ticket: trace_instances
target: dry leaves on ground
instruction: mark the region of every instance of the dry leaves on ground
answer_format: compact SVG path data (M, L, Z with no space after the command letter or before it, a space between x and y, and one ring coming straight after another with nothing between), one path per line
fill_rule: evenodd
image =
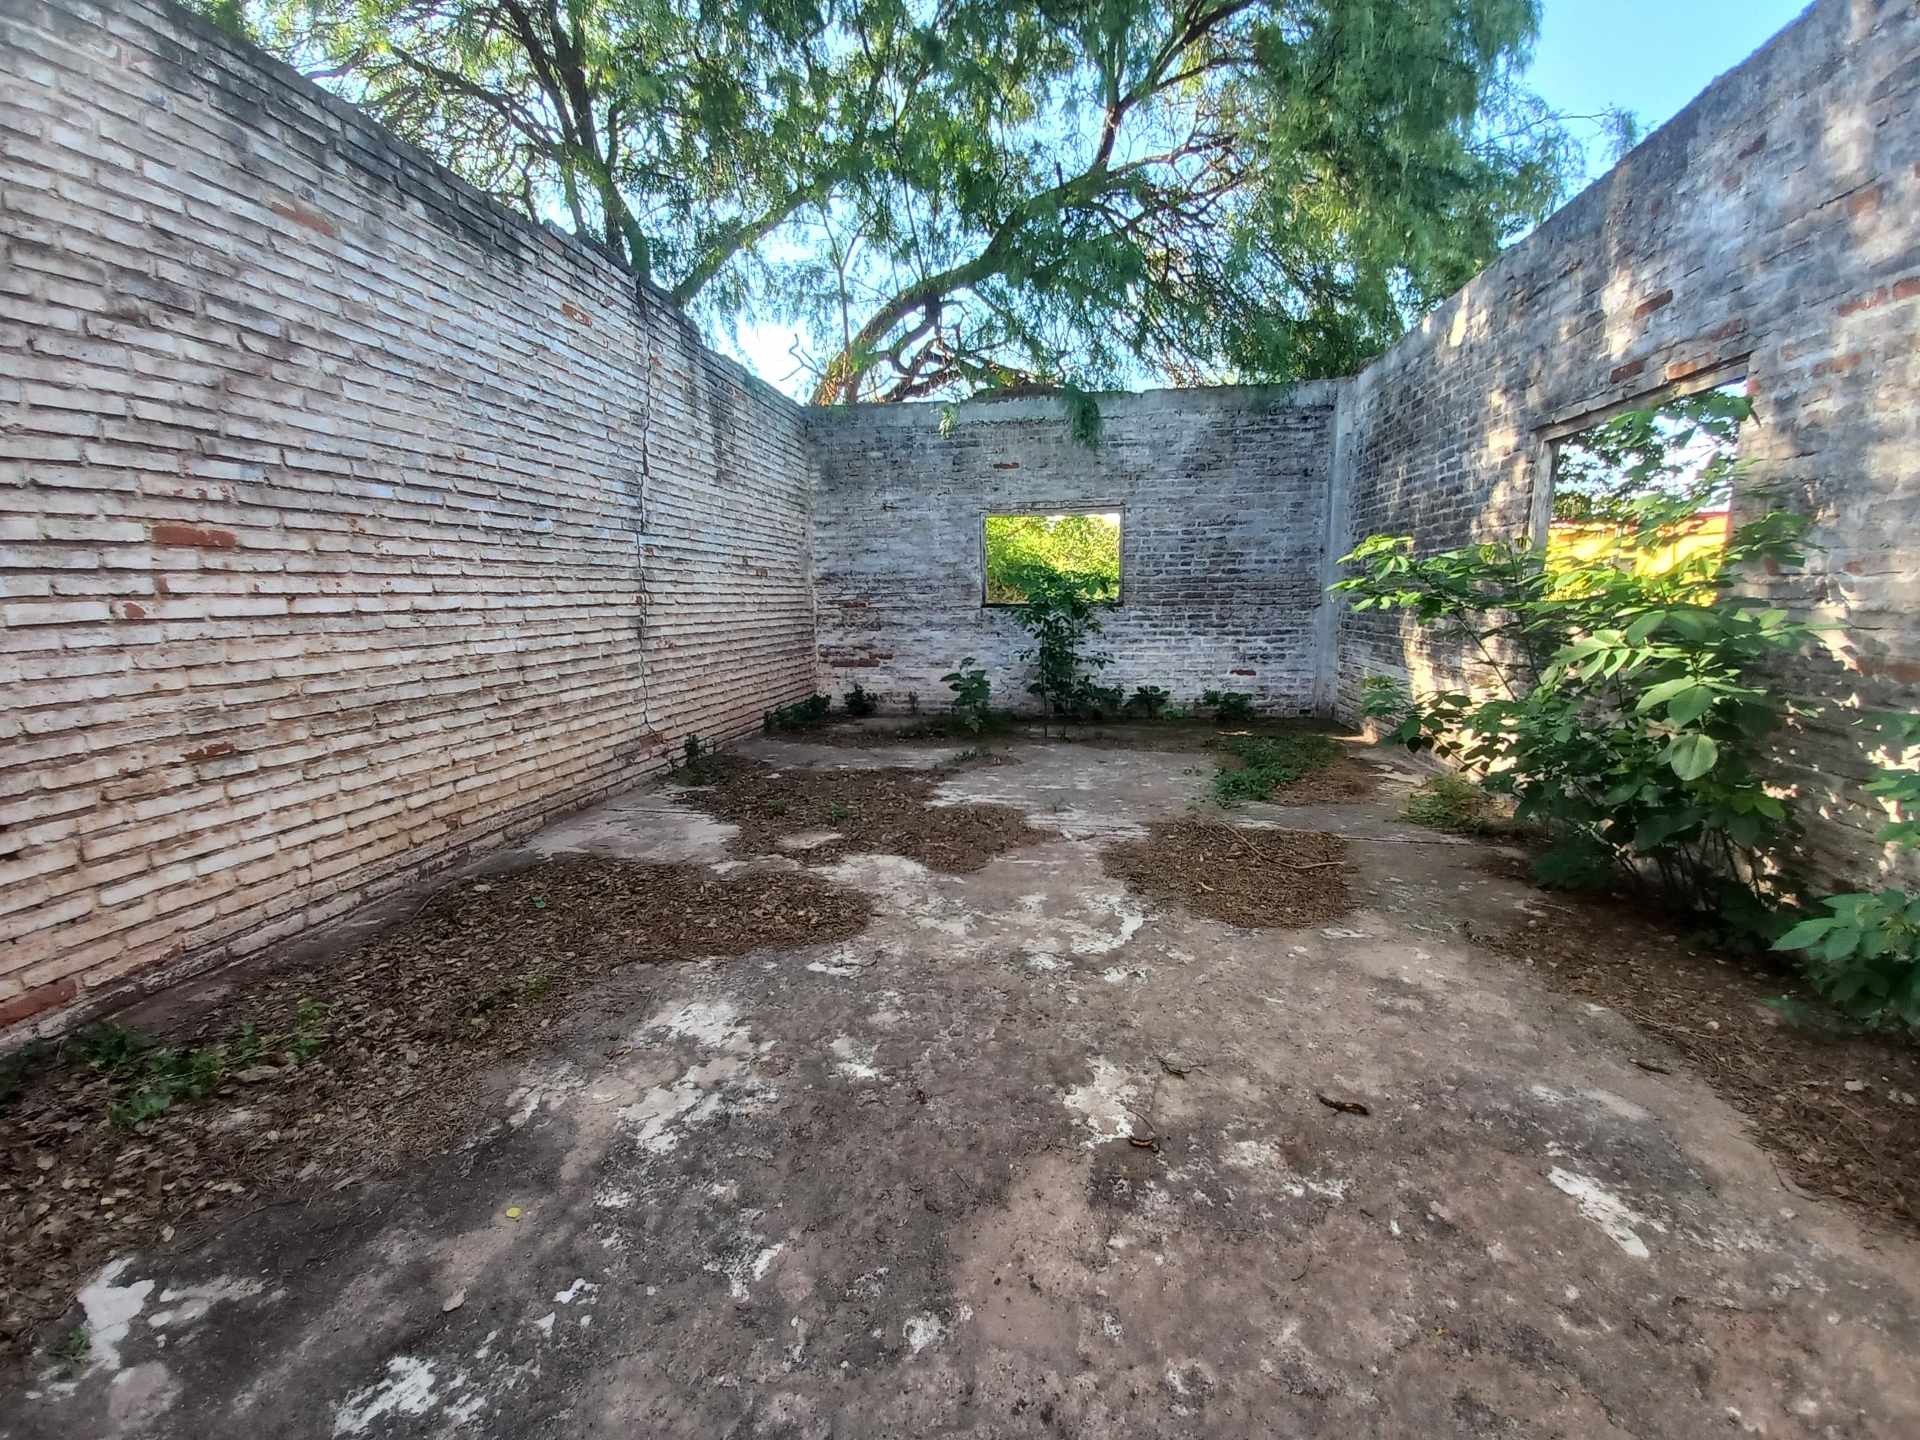
M854 852L903 856L945 873L976 871L1003 852L1051 838L1028 824L1023 810L1000 804L931 804L944 772L904 768L784 769L742 757L723 755L706 762L693 778L703 782L678 791L676 799L740 827L730 847L736 855L751 856L784 851L810 865L832 862Z
M1243 828L1208 820L1184 819L1153 824L1146 840L1118 842L1101 851L1104 869L1140 894L1179 901L1197 914L1243 926L1297 928L1325 923L1352 908L1347 883L1347 843L1335 835L1314 832Z
M1681 1059L1752 1122L1755 1136L1798 1187L1858 1206L1876 1220L1920 1231L1920 1054L1909 1041L1851 1031L1807 995L1795 979L1764 964L1688 945L1670 929L1654 926L1624 902L1557 897L1542 917L1479 940L1502 954L1528 961L1551 987L1616 1010L1648 1033L1650 1054L1635 1060L1653 1074L1680 1069Z
M485 1118L487 1068L528 1050L565 1011L559 1002L626 966L840 941L863 929L871 913L865 897L802 871L745 871L721 877L702 867L571 857L546 860L504 876L448 886L406 922L345 953L302 965L249 965L221 999L159 1039L166 1054L198 1058L205 1092L128 1126L125 1109L157 1073L155 1049L130 1049L125 1032L83 1032L25 1069L0 1121L0 1353L23 1348L33 1327L66 1307L79 1278L119 1248L158 1245L173 1232L293 1190L318 1191L346 1176L445 1151Z

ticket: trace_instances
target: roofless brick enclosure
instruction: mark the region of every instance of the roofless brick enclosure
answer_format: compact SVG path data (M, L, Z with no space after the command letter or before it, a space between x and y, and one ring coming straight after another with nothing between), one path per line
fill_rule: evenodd
M1111 509L1123 514L1123 604L1109 630L1121 681L1250 690L1270 709L1350 713L1365 674L1451 672L1390 621L1337 613L1323 591L1343 546L1373 531L1412 531L1429 547L1538 525L1552 439L1663 388L1746 378L1757 410L1740 505L1766 484L1815 515L1821 552L1805 577L1763 582L1773 598L1847 627L1831 658L1783 678L1799 692L1871 708L1912 708L1920 670L1915 520L1920 513L1920 13L1908 4L1823 0L1357 378L1286 389L1194 391L1108 399L1100 445L1078 445L1052 401L807 412L705 350L685 320L601 256L496 208L343 104L180 11L141 0L0 0L0 1022L53 1024L117 992L247 953L529 830L658 769L688 734L725 739L815 687L940 698L939 675L968 652L988 662L1003 701L1022 686L1008 616L979 605L979 518L998 510ZM1821 874L1868 879L1881 864L1856 740L1822 724L1797 737L1786 770L1810 797L1808 854Z

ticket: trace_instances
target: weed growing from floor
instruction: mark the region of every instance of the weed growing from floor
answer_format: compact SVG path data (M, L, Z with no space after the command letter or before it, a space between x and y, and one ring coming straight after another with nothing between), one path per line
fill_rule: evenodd
M1153 686L1139 686L1127 700L1123 708L1129 715L1150 721L1163 718L1171 703L1171 694L1165 687Z
M85 1065L107 1076L112 1084L107 1116L116 1127L131 1128L165 1113L177 1103L204 1098L237 1074L278 1055L294 1066L306 1062L329 1040L326 1006L304 999L297 1006L291 1028L284 1035L265 1037L254 1024L239 1025L218 1043L184 1048L166 1046L139 1030L108 1021L79 1031L66 1043Z
M844 704L845 713L850 717L861 718L874 714L877 709L877 701L871 692L866 691L860 684L855 683L846 694Z
M673 764L671 754L668 759L675 779L688 784L697 785L708 783L716 778L713 768L715 756L713 749L696 734L689 734L684 741L681 759L677 765Z
M1255 718L1252 693L1209 689L1201 696L1201 706L1213 710L1215 722L1222 725L1249 722Z
M1265 801L1275 788L1331 764L1341 752L1337 743L1330 736L1305 732L1298 734L1237 737L1228 744L1228 751L1242 762L1239 766L1219 768L1214 778L1214 796L1219 804L1230 807L1248 801Z
M1401 815L1410 822L1450 833L1465 835L1484 835L1497 833L1507 828L1491 796L1479 786L1458 775L1444 774L1433 777L1410 794Z
M88 1325L80 1324L70 1328L49 1348L48 1355L59 1371L66 1375L72 1375L85 1367L91 1358L92 1346L91 1333Z
M960 724L971 734L978 735L985 727L989 717L988 706L990 687L986 672L976 662L974 656L965 656L953 670L942 677L954 695L954 709Z
M767 710L763 716L763 731L767 733L805 731L819 728L828 719L831 709L831 702L828 696L816 692L804 700Z

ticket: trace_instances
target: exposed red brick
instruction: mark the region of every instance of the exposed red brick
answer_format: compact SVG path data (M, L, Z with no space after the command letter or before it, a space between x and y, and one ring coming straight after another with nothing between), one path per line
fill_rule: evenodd
M1878 210L1882 196L1882 187L1876 183L1856 191L1848 197L1847 206L1850 215L1856 217L1872 213Z
M136 601L128 600L119 603L117 609L121 618L132 620L141 620L147 618L148 613L146 609Z
M997 470L1016 470L1020 468L1019 462L1004 461L1006 462L994 462L993 468Z
M585 310L569 301L563 301L560 307L563 315L570 320L590 327L593 323L591 315Z
M1915 276L1897 281L1892 288L1892 296L1895 301L1902 301L1920 296L1920 276Z
M1758 154L1765 148L1768 136L1763 129L1757 136L1738 152L1737 158L1746 159Z
M329 238L338 237L339 228L323 215L296 202L276 201L270 203L270 209L283 217Z
M0 1027L10 1026L53 1008L69 1003L78 996L78 986L75 980L69 977L37 987L0 1002Z
M237 753L237 747L230 742L220 741L186 753L182 758L188 762L195 762L226 757Z
M174 522L157 522L151 528L151 537L154 544L163 546L229 549L237 547L237 536L231 531Z
M1674 292L1669 288L1640 303L1633 312L1634 318L1645 318L1670 304L1674 298Z
M1887 302L1890 293L1887 287L1882 286L1842 302L1838 309L1838 315L1846 316L1875 308Z
M1719 341L1733 338L1746 332L1748 323L1743 317L1735 317L1709 332L1705 338L1710 341Z
M1862 659L1859 665L1860 673L1866 677L1892 680L1899 683L1920 683L1920 661L1896 658L1882 661Z
M1256 670L1248 668L1234 668L1229 672L1235 676L1252 677L1258 674Z
M1610 373L1610 383L1618 384L1637 376L1643 372L1646 366L1646 360L1641 358L1616 367Z

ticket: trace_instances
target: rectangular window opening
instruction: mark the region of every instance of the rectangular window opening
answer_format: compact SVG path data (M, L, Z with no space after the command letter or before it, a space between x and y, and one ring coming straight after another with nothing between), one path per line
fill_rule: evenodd
M1078 586L1088 598L1104 603L1118 603L1121 597L1122 515L1118 510L1088 510L1078 511L987 514L983 521L983 606L1024 606L1036 578L1051 572Z
M1641 572L1664 573L1684 563L1707 559L1728 544L1741 427L1752 415L1744 377L1688 394L1651 399L1563 437L1552 443L1551 506L1545 537L1549 569L1569 569L1611 554Z

